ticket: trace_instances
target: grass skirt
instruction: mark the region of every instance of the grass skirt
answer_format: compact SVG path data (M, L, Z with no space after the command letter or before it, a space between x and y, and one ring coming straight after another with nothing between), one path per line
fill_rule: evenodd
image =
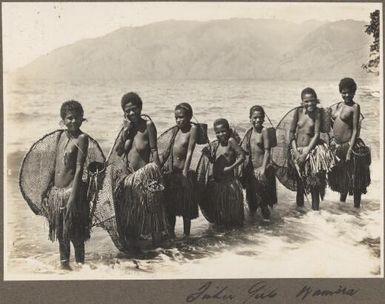
M367 193L367 188L370 184L371 181L370 176L370 169L371 157L369 149L360 138L357 138L352 152L350 161L346 161L346 155L350 145L346 143L342 145L335 146L334 150L337 160L338 158L337 164L331 171L328 176L329 185L332 190L341 193L347 193L352 195L356 192L363 194Z
M256 178L254 174L254 170L251 169L246 176L245 181L246 196L250 211L251 210L255 210L259 207L264 205L268 205L271 207L277 203L277 198L276 181L273 166L268 166L265 171L266 181L261 181Z
M211 211L213 222L219 225L224 226L239 226L243 224L244 216L243 196L241 183L235 178L229 181L225 181L217 182L213 180L208 182L207 187L207 192L206 192L208 204L210 204L212 210Z
M302 183L306 192L309 193L315 190L318 190L322 200L324 198L326 187L327 186L326 179L326 174L331 171L335 164L335 157L331 152L327 144L322 141L319 142L309 153L304 163L300 166L296 168L293 154L290 150L290 155L288 167L289 173L292 178L297 178L298 181Z
M165 203L167 214L178 216L182 216L189 219L194 219L198 217L198 207L195 183L196 178L194 171L188 171L187 177L184 177L182 173L172 173L164 175L165 187Z
M167 223L164 205L164 192L156 189L152 189L151 185L160 184L161 180L161 174L157 165L153 163L149 163L135 172L126 176L122 182L121 186L118 210L119 217L119 221L125 234L132 237L136 237L140 235L146 235L157 232L167 232Z
M86 198L87 189L83 183L80 192L80 199L75 205L75 209L73 215L70 215L68 219L65 219L66 205L71 194L72 188L59 188L54 186L48 191L47 196L43 201L43 214L47 217L49 224L49 240L54 241L57 239L84 241L90 238L89 206L89 204Z

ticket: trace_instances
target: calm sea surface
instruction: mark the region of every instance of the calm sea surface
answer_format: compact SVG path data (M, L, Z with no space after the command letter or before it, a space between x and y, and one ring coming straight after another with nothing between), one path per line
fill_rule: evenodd
M201 216L192 222L192 237L189 241L178 240L172 248L154 250L155 257L151 259L134 261L120 257L106 232L96 227L92 232L92 237L86 246L86 265L71 272L63 272L58 269L58 244L48 241L48 226L43 218L34 215L22 198L18 189L17 178L22 157L33 143L47 133L59 128L59 110L62 102L71 98L82 102L87 120L81 128L98 141L107 155L118 131L122 120L120 97L128 91L137 91L144 101L143 112L151 116L157 127L159 134L174 124L173 109L180 101L192 104L197 121L209 124L209 136L213 138L212 123L216 118L223 117L228 119L241 135L249 127L248 112L251 105L262 104L275 125L288 110L300 103L300 91L309 85L316 90L323 106L328 106L340 101L337 81L314 82L298 81L140 81L120 83L116 82L83 84L73 83L4 83L5 102L7 173L7 187L5 212L6 244L5 262L6 278L20 279L31 278L35 279L130 278L136 279L145 278L258 277L361 277L376 276L380 274L380 242L382 227L381 199L382 195L382 172L379 158L380 142L380 95L378 82L358 82L357 100L365 117L361 136L372 149L372 184L363 199L361 210L354 210L351 197L346 204L338 202L338 195L329 190L319 212L313 212L308 204L304 211L295 210L295 194L278 185L279 201L277 208L273 210L271 224L262 224L260 215L248 221L242 230L218 232ZM177 233L181 238L182 230L181 219L177 219Z

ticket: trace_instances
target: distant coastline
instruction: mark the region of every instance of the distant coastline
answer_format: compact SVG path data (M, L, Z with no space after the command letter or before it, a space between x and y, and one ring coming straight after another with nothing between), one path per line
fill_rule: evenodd
M82 40L55 50L38 58L29 64L11 73L12 79L31 79L57 82L62 81L79 81L160 80L260 80L339 79L348 75L355 78L370 78L374 76L362 70L361 65L368 61L371 38L364 32L366 23L362 21L346 20L331 22L313 20L298 24L293 22L273 19L249 19L236 18L232 19L209 21L179 21L171 20L138 27L125 27L98 38Z

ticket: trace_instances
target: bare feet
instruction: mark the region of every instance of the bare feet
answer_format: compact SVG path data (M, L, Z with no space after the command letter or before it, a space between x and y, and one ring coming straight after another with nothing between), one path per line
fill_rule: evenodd
M60 268L63 270L72 271L72 268L70 266L69 261L62 261L61 264Z

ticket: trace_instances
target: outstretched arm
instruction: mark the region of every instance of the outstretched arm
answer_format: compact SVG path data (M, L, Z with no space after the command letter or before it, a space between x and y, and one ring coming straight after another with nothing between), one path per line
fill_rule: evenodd
M304 153L305 154L307 154L314 148L318 141L320 137L320 133L321 117L321 111L317 108L315 116L314 129L314 134L310 142L306 148L305 146Z
M265 174L266 168L270 158L270 149L271 151L270 143L268 135L267 129L263 129L262 132L263 141L264 147L264 154L263 158L262 165L254 170L254 172L257 178L262 180L265 179Z
M160 161L157 146L157 131L155 126L153 122L151 121L147 121L147 127L149 139L149 143L151 151L152 156L154 161L157 166L160 166Z
M134 127L134 126L130 121L126 120L125 119L124 124L124 125L120 133L118 141L116 148L116 151L119 157L125 153L127 153L131 150L132 141L136 133Z
M80 195L82 178L84 169L84 166L87 154L89 141L87 135L83 133L83 134L79 135L77 145L77 157L75 173L74 178L72 185L72 190L69 199L67 203L67 217L69 213L73 208L75 204L79 203L79 199Z
M225 168L224 171L229 171L235 168L244 162L245 158L245 153L244 151L239 145L235 139L231 137L228 142L231 148L236 152L237 156L237 158L235 162L231 165Z
M265 174L266 167L269 161L270 157L271 146L268 134L267 129L263 129L262 132L263 139L264 143L264 156L262 166L262 174Z
M197 137L197 127L194 125L193 124L190 131L190 135L188 147L186 158L183 171L183 175L187 177L187 173L190 167L193 152L195 148Z
M296 135L296 131L299 117L299 108L296 108L294 114L293 118L291 122L289 137L291 148L292 146L293 151L297 151Z
M355 142L356 139L359 132L359 121L361 113L360 112L360 106L357 104L356 103L353 107L354 111L353 112L353 123L352 134L351 138L349 142L349 147L346 158L348 160L350 160L353 146L354 146Z

